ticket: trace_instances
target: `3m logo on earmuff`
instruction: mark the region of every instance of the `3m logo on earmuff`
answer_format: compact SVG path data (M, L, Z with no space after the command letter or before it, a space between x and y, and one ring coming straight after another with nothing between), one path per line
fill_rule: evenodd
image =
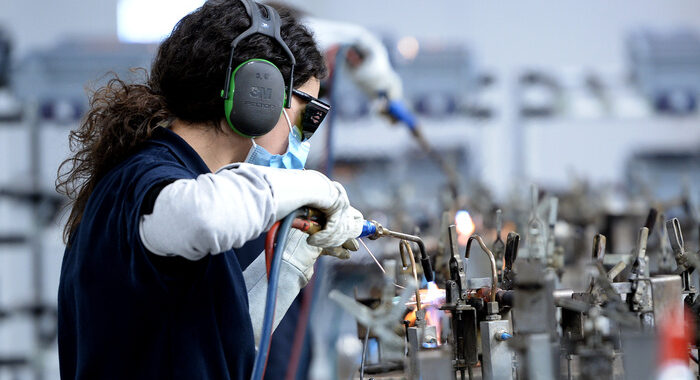
M250 97L257 99L264 100L271 100L272 96L272 88L257 86L251 86L250 89L249 93Z

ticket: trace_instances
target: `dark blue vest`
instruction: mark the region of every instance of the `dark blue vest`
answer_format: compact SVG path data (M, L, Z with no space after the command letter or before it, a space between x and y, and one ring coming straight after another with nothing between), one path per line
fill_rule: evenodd
M254 356L253 334L248 308L247 292L237 254L256 255L260 252L258 241L237 250L208 256L198 261L190 261L180 257L163 257L154 255L145 249L139 237L138 224L145 196L152 188L183 178L193 178L210 171L194 150L175 133L160 127L142 150L117 166L101 179L91 194L79 226L72 236L63 258L58 299L59 347L61 377L66 379L246 379L250 377Z

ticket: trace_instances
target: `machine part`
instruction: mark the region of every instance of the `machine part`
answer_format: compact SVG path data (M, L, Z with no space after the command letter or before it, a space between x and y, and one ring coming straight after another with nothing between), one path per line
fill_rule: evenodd
M583 328L583 312L581 309L575 310L569 307L561 307L561 316L562 336L564 341L571 345L575 342L583 339L584 335ZM580 295L582 293L575 293L576 295Z
M480 325L482 352L482 378L485 380L502 380L513 379L512 358L512 353L505 340L510 339L506 336L511 336L510 320L495 320L493 321L482 321Z
M512 339L508 342L520 343L516 346L527 354L520 356L523 361L519 363L517 379L529 380L554 380L559 378L558 373L558 350L555 350L551 341L549 334L543 333L531 334L525 335L520 339Z
M491 275L492 282L491 285L491 292L490 299L495 302L496 296L496 288L498 284L497 272L495 260L493 253L488 249L483 240L479 235L475 234L468 239L466 247L465 256L466 259L469 259L471 245L473 240L476 240L479 245L488 258L490 263Z
M623 331L620 336L621 344L621 349L623 353L622 360L624 369L625 379L647 379L652 378L652 374L656 373L659 358L658 351L658 340L656 335L651 331L646 331L642 332L636 331Z
M648 229L649 236L653 233L654 227L658 218L658 212L656 208L651 208L648 213L646 221L644 226Z
M471 379L471 369L478 361L477 313L475 308L468 303L468 292L466 274L464 262L459 253L456 226L451 225L448 230L448 235L450 243L450 279L445 282L445 296L446 302L439 308L450 312L451 316L450 320L451 334L447 340L452 345L453 357L452 363L454 371L459 372L462 380L465 378L465 370Z
M633 270L636 274L648 276L648 273L644 273L646 268L639 267L644 264L641 261L646 258L647 242L648 242L649 230L647 227L642 227L639 232L637 241L636 250L636 259Z
M646 256L646 251L649 229L646 227L642 227L639 232L637 243L635 250L635 260L632 268L631 279L631 292L626 299L631 311L638 312L643 326L651 328L654 322L652 313L654 309L652 291L649 281L648 264L648 259Z
M545 260L545 257L543 235L545 229L544 224L540 219L538 214L539 194L537 186L534 184L531 185L531 208L530 217L528 223L526 239L528 249L527 252L527 256L528 260Z
M336 341L337 364L336 373L337 379L344 379L342 380L350 379L358 370L358 366L357 359L364 351L365 346L361 343L358 340L355 336L347 335L343 335Z
M451 324L453 340L452 341L454 355L453 366L455 370L460 372L462 380L465 378L465 369L469 370L473 366L477 364L478 360L477 320L476 309L468 305L459 305L453 310L444 307L440 309L453 311Z
M690 282L691 280L690 275L694 269L700 267L700 259L698 259L696 255L690 254L686 251L681 228L679 220L676 218L666 221L666 225L668 230L670 244L674 253L676 264L677 265L675 273L681 275L683 287L683 292L686 294L694 294L695 290L691 286Z
M452 353L444 345L443 348L438 349L422 350L418 352L418 358L420 373L418 378L427 379L453 379L455 375L452 366Z
M410 327L406 328L406 339L408 342L408 363L404 366L409 369L409 378L417 380L421 378L421 374L424 371L421 365L420 356L421 352L426 351L432 351L438 347L437 342L437 331L435 326L426 326L422 328L416 327ZM450 359L447 369L451 368L452 364Z
M553 293L554 293L554 281L553 274L545 273L543 263L525 261L519 261L516 266L518 275L514 291L514 305L513 312L517 317L514 326L516 333L534 334L539 333L553 334L556 330L555 309Z
M492 250L497 262L497 267L499 271L504 267L500 264L503 262L503 258L505 250L505 244L501 237L502 223L503 225L502 216L502 210L497 208L496 213L496 238L492 246Z
M457 297L462 299L466 298L464 293L468 290L467 286L466 269L463 261L459 253L458 243L458 239L455 225L450 225L448 231L449 242L451 251L451 257L449 263L451 281L454 281L458 289Z
M387 260L383 263L387 271L385 276L386 283L383 290L382 298L380 304L377 308L373 309L358 302L352 298L334 289L329 293L329 297L336 302L349 313L354 316L358 323L371 328L382 344L386 344L389 347L403 350L403 340L395 333L394 328L397 322L400 321L405 310L405 305L409 300L414 290L412 285L408 285L402 292L399 298L398 302L394 302L394 276L396 264L394 260Z
M627 265L624 261L620 261L609 271L607 272L607 276L610 281L613 281L615 277L617 277L625 269Z
M556 256L556 244L554 231L557 219L558 203L558 198L554 197L550 197L550 203L548 219L547 241L546 250L546 254L548 265L552 266L556 268L563 266L563 262L559 262Z
M436 326L426 326L422 328L421 344L422 348L437 348L438 339Z
M657 230L659 234L660 255L660 259L658 264L659 272L666 274L673 273L673 257L668 250L667 242L669 241L668 229L666 223L662 223L662 227ZM659 217L660 220L665 220L665 215L660 212Z
M592 257L594 261L598 261L602 263L604 258L606 245L606 238L603 234L598 234L594 237Z
M416 309L421 311L420 293L419 291L420 285L417 274L417 270L416 266L415 259L413 252L408 241L402 239L399 244L401 259L404 270L409 262L411 267L415 283L416 291L415 289L416 305ZM406 256L407 255L409 259L407 263Z
M426 251L424 242L420 237L393 231L385 228L382 225L375 221L368 221L373 226L374 232L365 234L364 228L361 236L366 236L372 240L375 240L381 237L391 237L403 240L405 240L417 243L421 254L421 263L426 281L430 282L434 281L434 276L430 259ZM371 227L367 229L371 231Z
M513 336L508 332L504 330L498 330L495 335L495 339L499 341L506 341L512 338Z
M665 222L668 230L670 244L674 253L677 266L676 273L681 273L687 271L691 266L688 259L688 256L685 250L683 235L679 220L677 218L673 218Z
M580 347L575 354L579 359L579 374L578 379L585 380L614 379L614 368L613 364L614 358L614 349L610 344L591 348L584 346Z
M537 260L533 261L526 260L517 262L516 268L518 275L514 288L514 305L513 309L515 337L508 342L510 347L517 350L521 359L518 370L520 379L538 379L551 380L556 379L559 372L558 351L555 344L557 335L556 314L554 299L554 291L555 275L549 271L545 271L543 263Z
M498 302L496 302L494 297L494 300L486 303L486 311L488 315L486 317L487 320L496 320L500 319L499 310L499 306Z
M365 339L364 337L362 352L361 356L360 373L360 380L364 380L364 373L368 344L369 340L370 329L369 325L366 329Z
M410 379L415 380L420 380L420 363L417 359L420 351L420 328L414 327L407 327L406 331L407 345L408 352L407 353L407 362L404 368L408 368L409 373L408 374Z
M517 257L518 249L519 245L520 237L517 233L513 232L509 232L507 239L504 261L504 267L502 279L503 284L502 285L504 289L508 290L512 290L515 278L515 275L513 271L513 265Z
M485 287L490 289L491 283L491 278L489 277L474 277L476 278L471 278L467 279L467 288L470 289L476 289L483 288Z
M650 281L652 297L653 311L653 315L656 322L667 316L672 311L678 310L682 304L681 299L679 296L682 292L682 283L680 275L659 275L651 278Z

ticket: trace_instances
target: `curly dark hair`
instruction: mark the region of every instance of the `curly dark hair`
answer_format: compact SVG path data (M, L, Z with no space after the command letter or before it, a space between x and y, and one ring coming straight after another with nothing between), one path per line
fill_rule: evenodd
M128 83L115 76L90 96L90 108L78 129L70 132L69 141L72 155L60 165L56 182L57 191L68 196L72 209L64 230L64 239L67 243L80 222L89 197L99 180L120 162L140 149L158 123L173 116L187 122L204 124L218 131L224 117L223 102L219 94L224 84L232 40L250 26L250 19L243 4L238 0L209 0L201 7L180 20L170 35L161 44L152 64L150 78L147 74L144 83ZM288 9L280 7L281 35L296 59L294 78L295 87L301 86L313 77L321 79L327 74L325 64L311 34ZM240 42L235 50L234 67L251 58L264 58L275 64L287 80L291 66L287 56L277 42L266 36L255 34Z

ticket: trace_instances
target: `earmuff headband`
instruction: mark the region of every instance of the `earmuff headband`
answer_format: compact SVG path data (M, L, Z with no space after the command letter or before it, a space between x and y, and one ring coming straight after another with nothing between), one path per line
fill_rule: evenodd
M229 96L228 90L230 85L231 76L233 69L233 60L235 48L239 42L253 34L261 34L274 38L283 49L291 61L291 67L289 75L286 98L284 104L284 108L290 108L291 102L293 85L294 67L296 63L294 56L282 38L280 32L281 20L279 15L271 6L264 4L259 4L251 0L241 0L245 7L247 12L251 19L251 24L249 28L234 39L231 43L231 51L226 76L223 94L222 96L225 101ZM262 13L259 7L263 7L266 11L266 15Z

